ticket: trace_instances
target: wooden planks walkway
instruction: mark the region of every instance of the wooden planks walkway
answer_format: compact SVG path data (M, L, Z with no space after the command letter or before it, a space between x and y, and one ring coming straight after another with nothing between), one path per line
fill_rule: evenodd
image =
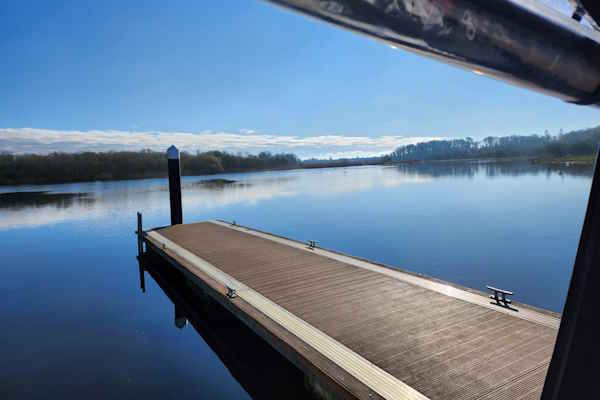
M559 318L553 314L517 305L518 313L492 305L486 295L441 282L321 249L310 250L304 244L249 229L214 221L168 227L146 233L145 240L149 247L220 293L220 301L308 373L324 376L351 398L422 399L532 399L539 398L556 336ZM228 288L236 290L236 298L225 297Z

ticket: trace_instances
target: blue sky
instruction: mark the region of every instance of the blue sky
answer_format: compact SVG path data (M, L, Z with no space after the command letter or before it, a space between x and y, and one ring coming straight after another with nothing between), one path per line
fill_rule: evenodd
M301 152L301 156L380 153L412 138L453 137L543 133L546 129L553 133L600 124L600 110L568 104L406 52L258 0L225 0L217 1L101 1L61 1L54 2L4 1L0 3L0 124L0 150L35 151L160 147L170 140L196 151L210 146L237 151L280 150Z

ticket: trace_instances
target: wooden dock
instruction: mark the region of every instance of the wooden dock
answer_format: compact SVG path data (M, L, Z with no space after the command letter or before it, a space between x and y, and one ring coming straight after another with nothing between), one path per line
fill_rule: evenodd
M381 399L539 399L561 319L555 314L513 302L510 309L493 304L486 294L447 283L363 260L266 233L218 221L171 226L145 232L143 238L149 250L163 257L189 277L303 371L325 393L338 398Z

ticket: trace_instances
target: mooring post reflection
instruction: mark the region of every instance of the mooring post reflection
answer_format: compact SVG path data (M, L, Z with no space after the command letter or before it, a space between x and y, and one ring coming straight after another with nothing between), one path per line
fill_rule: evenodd
M174 319L174 323L177 328L182 329L187 325L187 319L184 313L183 309L176 304L174 304L174 312L175 316Z
M147 272L172 302L174 307L174 324L177 329L188 329L190 325L208 345L247 393L254 399L310 399L315 397L311 390L311 381L299 370L252 331L177 270L151 253L145 253L140 259L140 286L145 286L143 282L143 271Z
M141 257L138 257L139 269L140 289L144 294L146 290L145 279L144 269Z

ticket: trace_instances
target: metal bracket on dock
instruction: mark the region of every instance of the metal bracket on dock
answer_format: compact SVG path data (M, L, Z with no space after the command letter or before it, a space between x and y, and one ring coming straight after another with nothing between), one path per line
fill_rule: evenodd
M237 297L237 293L236 289L232 288L228 286L226 286L227 291L226 296L230 298L234 298Z
M313 240L309 240L308 243L308 248L312 250L314 250L317 246L318 242Z

